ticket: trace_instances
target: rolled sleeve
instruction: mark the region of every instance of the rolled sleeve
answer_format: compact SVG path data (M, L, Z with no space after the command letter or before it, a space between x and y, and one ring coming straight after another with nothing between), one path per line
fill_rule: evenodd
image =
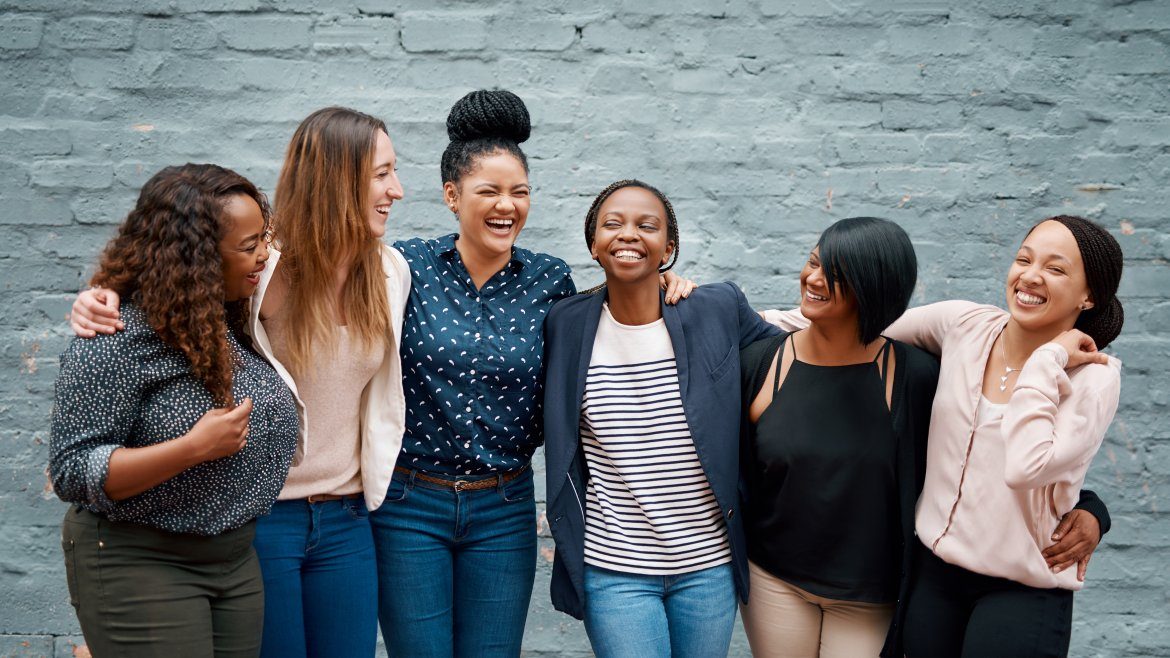
M63 501L82 504L96 512L110 512L116 504L106 494L104 487L109 471L110 457L115 450L124 446L130 435L138 414L142 384L138 360L133 353L134 336L119 334L89 339L76 338L61 359L61 370L56 383L55 400L51 422L49 471L54 490Z

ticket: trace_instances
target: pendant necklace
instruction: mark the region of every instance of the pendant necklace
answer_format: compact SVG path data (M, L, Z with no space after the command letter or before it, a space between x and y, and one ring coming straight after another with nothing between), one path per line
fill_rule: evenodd
M1000 337L1001 356L1004 364L1004 373L1000 378L999 390L1002 392L1007 390L1007 379L1012 373L1019 372L1022 368L1014 368L1008 365L1008 359L1006 353L1006 326Z

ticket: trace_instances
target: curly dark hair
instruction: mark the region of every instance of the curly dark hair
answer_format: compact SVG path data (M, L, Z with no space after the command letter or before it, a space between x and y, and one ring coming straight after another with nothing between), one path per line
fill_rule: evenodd
M213 164L188 164L163 168L142 187L137 203L106 247L90 284L111 289L140 306L149 322L165 343L181 351L190 363L193 374L206 385L217 406L230 406L233 400L231 390L234 361L227 337L229 327L240 328L246 315L246 302L224 303L223 263L217 245L227 231L223 209L231 197L243 194L259 204L267 226L271 213L266 199L252 183L235 172Z
M529 138L531 130L530 116L524 102L515 94L506 90L477 90L467 94L454 104L449 113L446 124L450 141L442 155L441 164L442 182L457 182L473 169L478 158L484 155L499 152L510 153L520 161L527 173L528 167L527 158L518 145Z
M663 192L651 185L636 179L626 179L612 183L599 193L594 200L585 217L585 235L587 246L592 249L595 236L599 210L603 203L617 190L628 187L637 187L648 191L657 197L663 205L666 211L668 241L674 243L674 249L671 261L666 265L659 268L659 272L665 272L671 269L677 262L680 249L679 231L677 218L672 205Z

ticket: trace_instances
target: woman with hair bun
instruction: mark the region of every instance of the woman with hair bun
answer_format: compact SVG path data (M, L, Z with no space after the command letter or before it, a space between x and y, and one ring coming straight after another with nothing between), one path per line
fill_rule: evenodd
M1124 259L1118 242L1101 227L1080 217L1056 216L1036 224L1020 246L1006 279L1007 309L953 300L910 309L885 332L941 356L941 368L931 421L924 483L915 518L918 560L908 599L901 599L884 655L902 655L915 656L1064 656L1070 640L1073 592L1082 586L1084 561L1073 571L1061 556L1052 556L1050 544L1063 530L1062 517L1074 508L1092 458L1100 446L1119 402L1121 362L1098 351L1119 335L1124 315L1117 294ZM765 312L767 319L786 326L803 325L798 312ZM1102 510L1093 513L1104 527L1108 517Z
M121 295L123 331L91 340L74 339L61 359L51 426L49 472L55 492L73 506L66 512L61 535L70 595L89 649L96 656L218 655L254 656L259 652L264 602L261 571L252 543L257 516L267 513L282 486L296 447L298 424L295 398L274 369L252 348L244 332L250 296L257 287L269 255L268 205L253 183L219 166L189 164L161 170L143 186L137 204L106 248L92 283Z
M380 623L390 650L408 656L519 656L536 566L536 517L531 456L543 439L540 418L543 378L544 318L555 301L576 293L569 267L560 258L519 248L515 243L527 220L531 201L527 158L519 146L531 132L529 113L521 98L503 89L470 92L454 104L446 121L450 141L441 158L443 198L458 223L458 232L431 240L415 239L395 244L409 262L414 280L404 324L401 350L406 401L406 432L384 505L371 515L378 550ZM672 301L688 293L693 284L675 277L667 294Z

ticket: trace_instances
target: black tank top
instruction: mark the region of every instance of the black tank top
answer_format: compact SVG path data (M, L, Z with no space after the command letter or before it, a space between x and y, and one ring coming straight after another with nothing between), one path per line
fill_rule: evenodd
M811 593L831 599L867 602L891 602L896 598L901 543L896 478L896 436L885 394L891 344L888 340L873 362L840 366L819 366L801 362L795 352L788 374L777 392L785 342L779 343L772 402L750 428L751 463L744 465L748 482L748 551L751 560L773 575Z

